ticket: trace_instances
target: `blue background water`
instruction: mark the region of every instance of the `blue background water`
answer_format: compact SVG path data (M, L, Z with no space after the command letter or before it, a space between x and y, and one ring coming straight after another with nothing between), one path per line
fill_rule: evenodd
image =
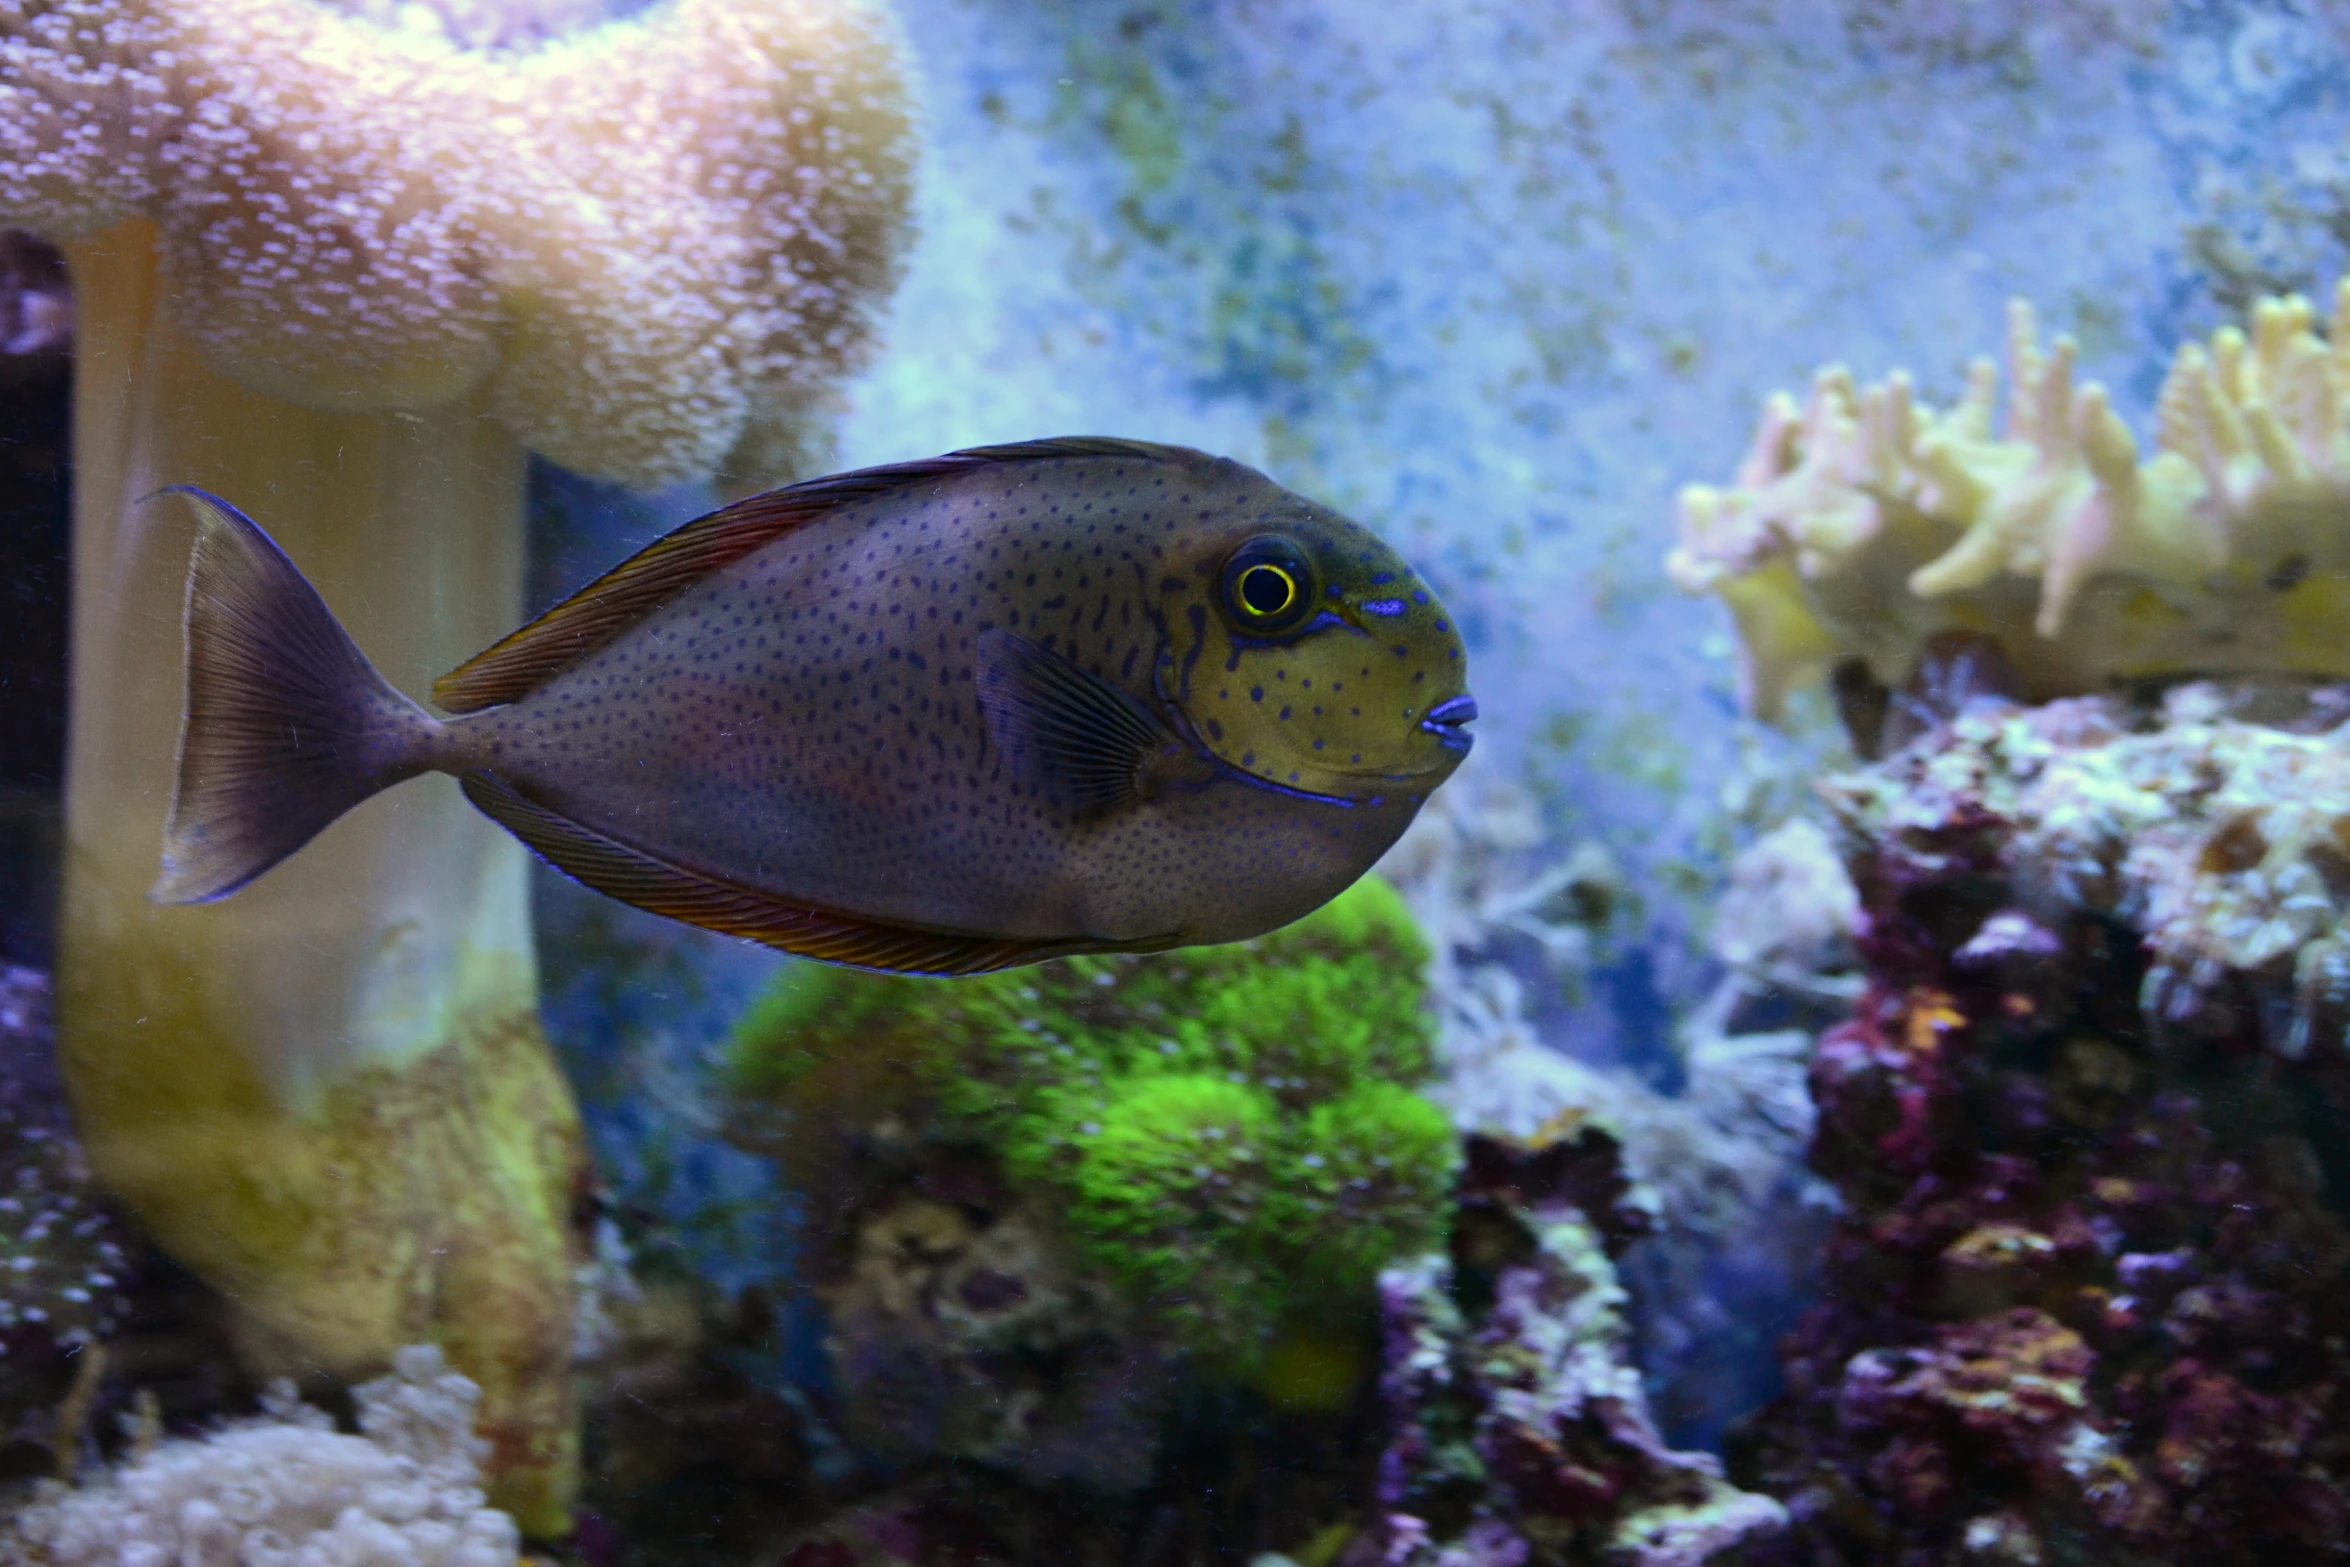
M843 467L1047 434L1107 431L1234 454L1380 528L1423 564L1470 634L1482 712L1475 769L1532 783L1558 846L1595 838L1626 868L1632 908L1581 982L1539 1008L1552 1044L1671 1083L1671 1025L1710 980L1696 936L1727 851L1798 803L1828 730L1817 713L1791 737L1759 732L1736 714L1734 647L1714 605L1682 599L1661 576L1680 483L1728 477L1762 398L1836 359L1871 377L1907 366L1929 400L1949 399L1969 358L1999 349L2004 299L2030 296L2141 430L2169 350L2273 287L2330 288L2350 233L2350 23L2292 4L1867 0L1583 0L1545 5L1444 0L900 0L929 91L919 240L881 358L853 387L838 449ZM775 1277L788 1263L788 1218L765 1167L716 1141L702 1079L715 1035L773 959L596 902L549 879L542 887L553 1008L615 1190L678 1224L702 1267L729 1284ZM700 507L694 492L634 500L540 473L541 584L550 594Z

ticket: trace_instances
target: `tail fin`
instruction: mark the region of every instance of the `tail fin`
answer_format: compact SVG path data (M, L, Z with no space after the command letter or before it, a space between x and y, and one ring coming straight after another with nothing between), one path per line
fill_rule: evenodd
M162 875L148 896L157 903L199 903L227 896L289 856L343 812L386 787L427 770L440 747L444 727L379 676L292 562L254 522L225 501L188 485L157 492L185 494L199 516L185 599L186 691L174 794L164 837Z

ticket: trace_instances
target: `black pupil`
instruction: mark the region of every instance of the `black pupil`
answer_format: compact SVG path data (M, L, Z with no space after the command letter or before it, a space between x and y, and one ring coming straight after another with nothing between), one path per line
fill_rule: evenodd
M1288 575L1279 568L1260 564L1249 568L1240 576L1239 591L1244 606L1256 615L1273 615L1287 607L1294 594L1294 587Z

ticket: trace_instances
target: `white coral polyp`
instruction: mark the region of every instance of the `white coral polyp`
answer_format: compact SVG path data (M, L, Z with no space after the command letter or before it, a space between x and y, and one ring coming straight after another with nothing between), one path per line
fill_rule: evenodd
M434 407L478 391L523 444L581 472L647 486L710 474L737 453L778 450L774 429L808 414L870 339L874 304L894 277L910 178L911 138L894 23L868 0L677 0L644 19L611 23L520 53L469 52L440 29L376 25L308 0L0 0L0 222L71 239L141 214L156 221L175 299L216 364L255 388L303 405L350 413Z
M288 1384L273 1389L264 1418L225 1428L202 1440L175 1440L73 1492L55 1495L26 1509L15 1528L35 1559L60 1567L515 1567L519 1540L510 1518L484 1506L479 1465L485 1446L470 1431L478 1390L469 1380L448 1370L439 1350L421 1345L399 1352L392 1375L355 1389L362 1435L335 1432L325 1415L296 1401Z

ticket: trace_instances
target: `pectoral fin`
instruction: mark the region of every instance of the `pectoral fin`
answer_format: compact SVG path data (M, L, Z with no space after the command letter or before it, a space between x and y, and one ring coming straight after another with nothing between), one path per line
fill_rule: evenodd
M1103 814L1148 798L1159 781L1192 759L1177 735L1139 700L1054 651L1002 628L989 628L977 638L975 684L992 740L1020 781L1080 818Z

